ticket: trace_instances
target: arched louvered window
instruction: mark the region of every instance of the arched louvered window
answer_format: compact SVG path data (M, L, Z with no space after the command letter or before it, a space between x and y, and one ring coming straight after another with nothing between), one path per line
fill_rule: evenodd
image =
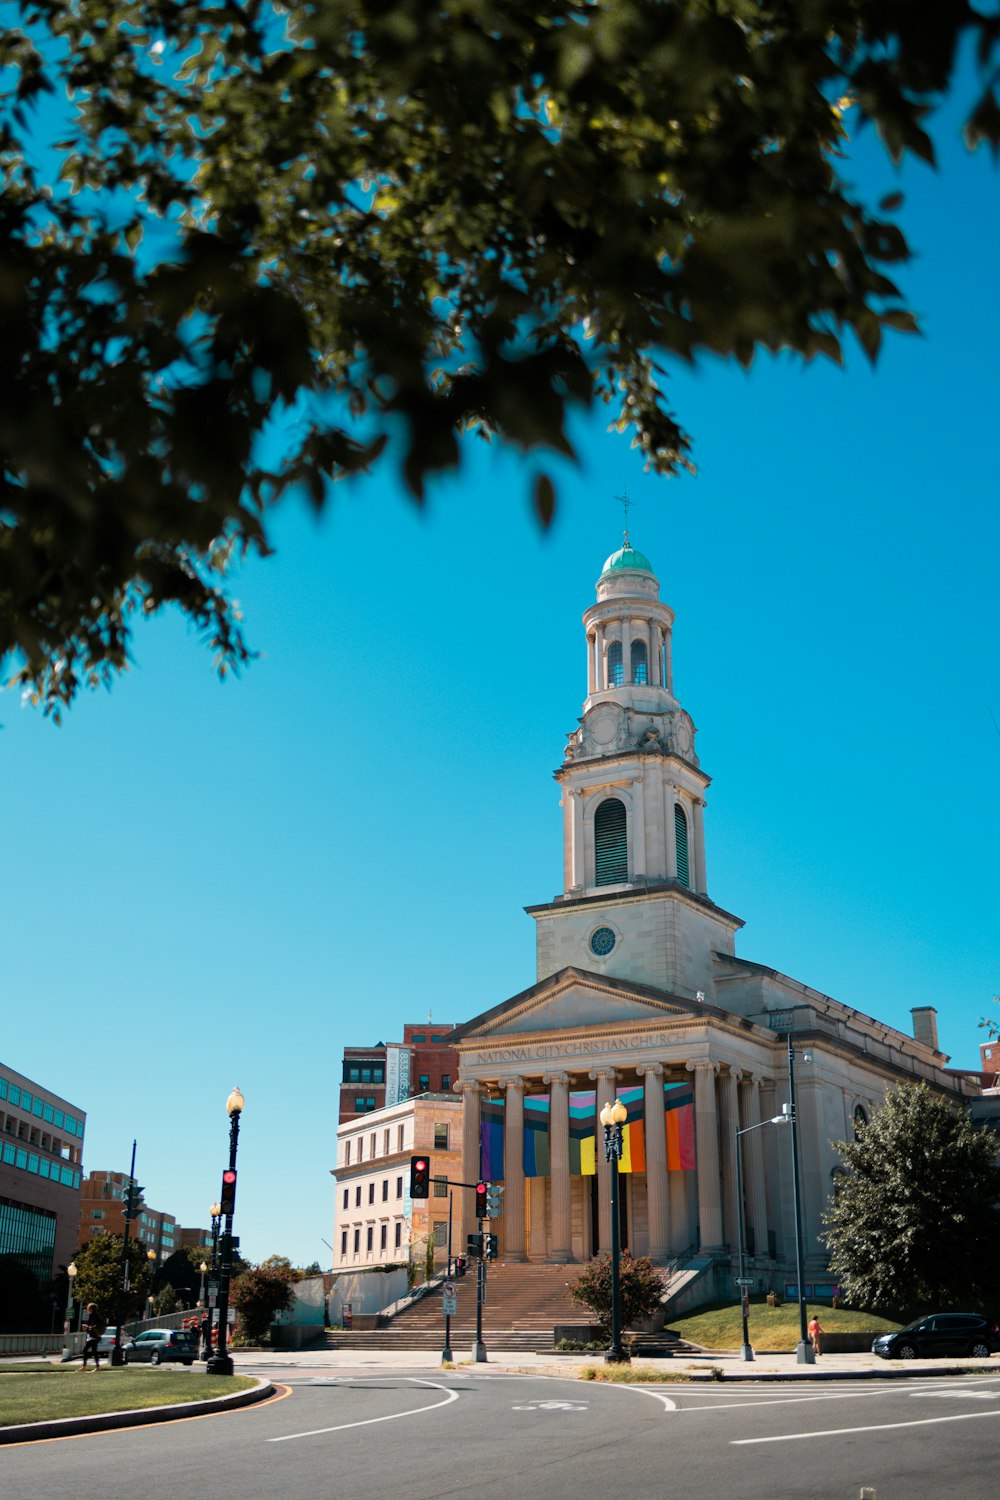
M633 684L644 685L648 683L647 651L645 643L641 641L633 641L631 647L631 679Z
M627 817L625 805L618 798L608 798L601 803L596 811L594 821L595 849L595 882L597 886L624 883L628 881L627 835Z
M679 882L685 886L690 888L688 842L688 828L686 815L682 807L675 803L674 812L677 876Z
M608 671L608 687L621 687L624 682L623 654L621 641L614 641L609 646L607 655Z

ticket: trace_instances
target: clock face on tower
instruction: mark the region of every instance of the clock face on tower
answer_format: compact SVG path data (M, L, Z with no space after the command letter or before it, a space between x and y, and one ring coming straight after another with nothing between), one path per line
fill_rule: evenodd
M592 952L599 957L604 957L611 953L616 943L616 935L608 926L603 926L596 929L591 936L590 945Z

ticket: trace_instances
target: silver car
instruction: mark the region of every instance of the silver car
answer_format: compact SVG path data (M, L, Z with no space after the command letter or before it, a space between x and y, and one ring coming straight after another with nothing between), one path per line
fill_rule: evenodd
M187 1329L146 1329L131 1340L124 1355L126 1363L147 1362L156 1365L166 1361L180 1362L190 1367L198 1354L198 1342L195 1334Z
M104 1360L109 1360L115 1343L115 1328L112 1326L99 1336L97 1348L98 1357ZM121 1337L121 1346L123 1351L127 1350L133 1341L123 1330Z

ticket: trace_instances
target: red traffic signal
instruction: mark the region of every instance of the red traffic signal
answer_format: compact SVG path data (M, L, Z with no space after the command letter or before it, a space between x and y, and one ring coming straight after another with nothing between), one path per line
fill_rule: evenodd
M487 1201L488 1197L488 1184L484 1182L476 1183L475 1192L476 1218L481 1219L487 1217L488 1213Z
M237 1171L231 1168L224 1171L222 1181L222 1186L219 1199L221 1216L226 1217L232 1216L234 1212L237 1180Z
M430 1190L430 1162L427 1156L413 1156L410 1163L410 1193L411 1199L428 1199Z

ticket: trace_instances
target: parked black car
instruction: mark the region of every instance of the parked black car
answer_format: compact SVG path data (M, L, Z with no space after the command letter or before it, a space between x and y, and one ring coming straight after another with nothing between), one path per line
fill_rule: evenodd
M901 1330L877 1337L872 1344L872 1352L880 1357L910 1359L919 1357L956 1356L987 1357L1000 1348L1000 1334L996 1321L974 1313L938 1313L920 1318Z

